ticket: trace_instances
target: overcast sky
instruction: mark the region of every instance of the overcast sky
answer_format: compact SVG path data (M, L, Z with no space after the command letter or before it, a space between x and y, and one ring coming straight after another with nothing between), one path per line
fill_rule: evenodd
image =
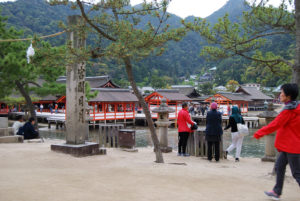
M183 18L184 18L191 15L199 17L203 17L203 18L208 16L223 6L228 0L172 0L167 11L173 14L175 14ZM144 0L131 0L131 4L134 5L141 3ZM274 5L278 5L278 3L282 1L280 0L270 0ZM3 2L8 0L0 0L0 2ZM89 0L92 1L97 1L95 0Z

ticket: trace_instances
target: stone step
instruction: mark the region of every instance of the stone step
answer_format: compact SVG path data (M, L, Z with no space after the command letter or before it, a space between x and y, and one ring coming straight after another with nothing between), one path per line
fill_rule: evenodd
M0 137L7 136L14 136L14 129L11 127L7 127L9 128L0 128Z
M6 136L0 137L0 143L23 143L23 136L15 135L17 136Z

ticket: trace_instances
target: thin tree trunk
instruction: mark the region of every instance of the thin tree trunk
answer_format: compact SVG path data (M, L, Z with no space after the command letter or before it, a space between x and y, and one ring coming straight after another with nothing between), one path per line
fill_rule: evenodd
M38 129L38 123L36 115L34 106L32 102L31 98L24 88L24 86L19 82L21 81L15 81L17 87L24 98L25 98L26 104L29 110L30 114L30 116L34 118L35 120L35 128Z
M123 60L125 64L126 70L128 77L130 83L134 92L138 99L140 104L141 104L151 133L151 137L153 142L156 156L156 162L159 163L164 163L163 156L160 147L159 142L154 125L149 109L143 97L139 91L134 80L134 78L132 70L132 66L129 58L124 58Z
M292 82L295 83L297 83L299 87L300 85L300 0L296 0L294 1L295 7L295 17L296 35L296 47L295 58L295 62L293 68Z

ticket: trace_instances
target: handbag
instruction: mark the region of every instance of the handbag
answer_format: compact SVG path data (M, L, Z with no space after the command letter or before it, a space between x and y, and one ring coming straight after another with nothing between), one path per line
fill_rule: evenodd
M249 135L249 130L247 126L247 125L239 123L238 122L237 127L238 131L240 135L245 136Z
M191 130L197 130L198 127L196 123L195 123L191 126Z

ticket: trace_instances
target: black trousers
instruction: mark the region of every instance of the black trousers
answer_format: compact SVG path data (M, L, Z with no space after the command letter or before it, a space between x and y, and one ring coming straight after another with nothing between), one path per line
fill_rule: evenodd
M207 156L208 154L208 160L212 160L212 150L214 145L215 156L215 160L218 161L219 161L220 155L220 151L219 146L220 148L220 142L218 141L207 141L208 147L208 151Z
M285 173L286 169L286 165L289 164L293 177L294 177L299 185L300 187L300 154L293 154L284 152L280 152L277 160L275 165L276 177L276 183L273 189L273 191L279 195L281 195L284 182Z
M187 139L188 141L189 132L179 132L178 139L179 137L178 148L178 153L180 154L184 154L186 153Z

